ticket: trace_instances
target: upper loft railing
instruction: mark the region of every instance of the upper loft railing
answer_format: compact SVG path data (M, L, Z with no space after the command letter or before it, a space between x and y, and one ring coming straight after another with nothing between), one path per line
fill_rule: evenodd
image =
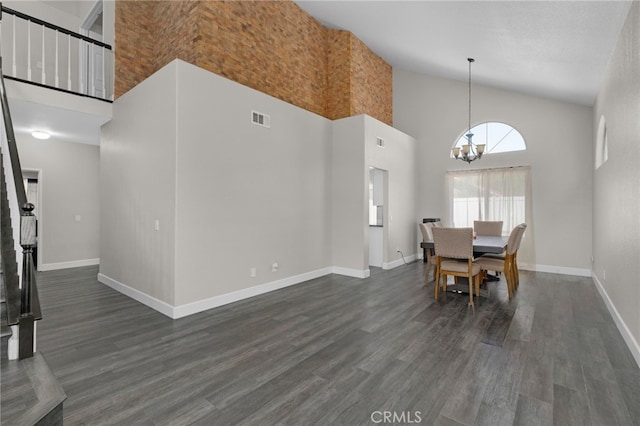
M4 61L4 76L10 79L80 95L107 101L113 101L113 68L114 58L111 46L102 42L6 7L2 6L0 41L1 50Z

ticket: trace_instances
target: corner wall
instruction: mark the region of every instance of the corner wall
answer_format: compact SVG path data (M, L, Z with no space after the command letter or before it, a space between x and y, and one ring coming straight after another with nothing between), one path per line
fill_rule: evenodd
M640 161L640 3L634 2L631 7L599 92L593 114L594 133L602 115L606 118L608 146L608 160L594 172L593 233L594 261L593 276L621 332L635 356L636 362L640 365L640 172L638 165Z
M331 121L182 61L176 61L177 71L177 121L176 276L176 306L210 299L212 304L229 293L250 292L254 287L282 284L293 277L326 274L331 266ZM255 125L250 121L253 109L270 116L270 128ZM271 270L274 263L278 264L277 271ZM255 277L251 276L251 268L255 268Z
M388 269L402 265L401 255L396 252L398 248L404 253L407 261L415 260L418 252L416 235L415 198L416 185L415 176L415 139L371 117L361 115L333 121L333 164L332 168L333 188L333 264L339 273L359 277L369 276L369 231L368 214L370 167L386 170L388 178L386 214L383 227L384 239L383 268ZM385 144L383 148L377 146L376 137L384 138Z
M113 120L103 127L101 149L101 192L104 214L102 225L100 281L168 315L176 318L332 273L363 276L368 267L368 165L389 169L391 201L395 206L388 237L394 246L385 259L389 268L399 265L396 246L415 254L413 139L367 115L332 121L177 59L115 101ZM270 127L257 126L250 121L254 110L270 115ZM387 138L385 150L366 154L375 144L375 136ZM339 244L333 244L336 234L340 237ZM355 155L342 155L345 149Z
M156 308L175 304L175 270L176 130L176 66L174 62L118 99L113 105L113 119L102 127L100 150L100 190L102 215L101 224L100 252L101 256L99 280L133 297L142 295L154 303Z

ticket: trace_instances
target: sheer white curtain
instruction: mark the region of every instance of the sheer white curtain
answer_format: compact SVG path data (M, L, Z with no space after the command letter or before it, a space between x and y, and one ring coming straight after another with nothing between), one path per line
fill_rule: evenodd
M446 172L446 179L448 202L447 221L454 227L473 227L473 220L500 220L504 221L503 232L507 236L515 226L521 223L527 223L529 232L532 228L532 210L531 167L516 167Z

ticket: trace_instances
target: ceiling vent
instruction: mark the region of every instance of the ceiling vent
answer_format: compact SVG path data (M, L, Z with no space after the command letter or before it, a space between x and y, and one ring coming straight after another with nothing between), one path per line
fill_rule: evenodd
M252 117L251 119L253 124L254 124L265 127L270 128L270 116L256 111L252 111Z
M385 146L385 142L383 138L379 137L376 137L376 145L379 147L383 147Z

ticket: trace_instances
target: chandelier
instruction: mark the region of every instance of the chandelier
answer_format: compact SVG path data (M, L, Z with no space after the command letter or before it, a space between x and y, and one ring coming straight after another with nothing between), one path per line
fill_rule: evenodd
M471 132L471 65L475 60L472 58L467 58L469 65L469 112L468 131L465 136L467 139L467 143L461 147L455 147L452 149L452 153L455 158L470 163L475 160L481 158L484 152L485 144L474 144L472 141L473 134Z

